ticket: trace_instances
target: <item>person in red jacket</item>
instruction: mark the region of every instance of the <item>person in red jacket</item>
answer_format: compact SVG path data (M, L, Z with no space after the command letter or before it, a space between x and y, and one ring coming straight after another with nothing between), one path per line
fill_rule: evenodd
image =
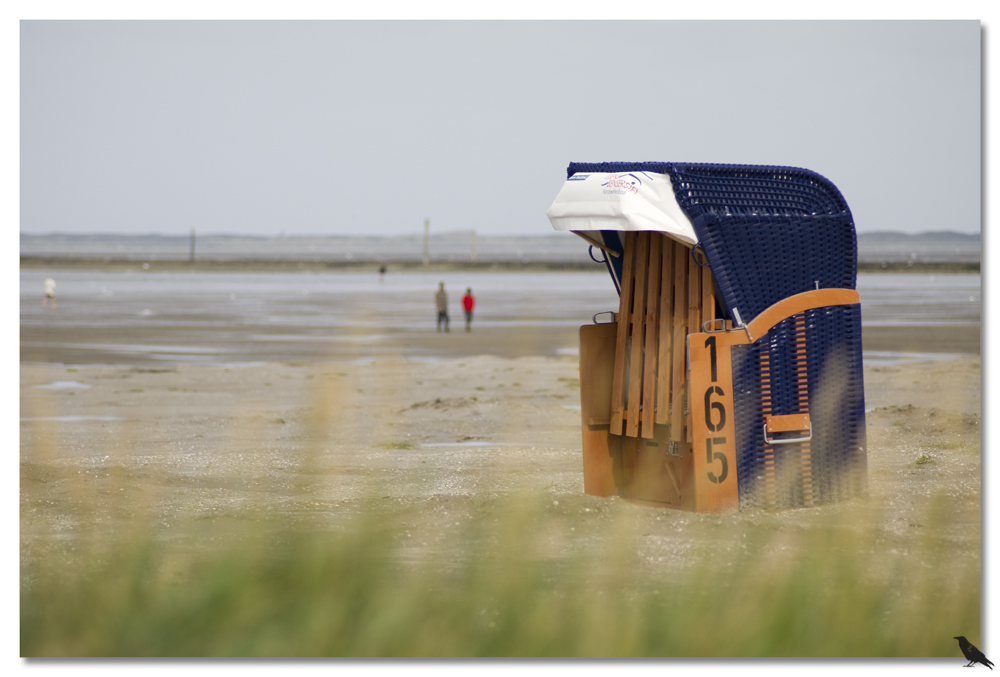
M467 288L466 294L462 297L462 305L464 310L466 323L466 330L467 332L471 331L471 325L475 303L475 299L472 293L471 288Z

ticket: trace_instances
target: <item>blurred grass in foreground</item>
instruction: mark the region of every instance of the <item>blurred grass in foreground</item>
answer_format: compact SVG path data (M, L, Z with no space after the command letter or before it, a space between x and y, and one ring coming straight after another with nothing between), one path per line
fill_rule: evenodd
M911 503L892 495L797 511L750 511L730 516L693 515L584 496L574 487L553 488L527 470L528 451L510 448L481 473L481 492L446 488L456 469L394 465L397 451L420 448L408 440L398 376L370 395L377 406L360 400L355 374L320 385L300 448L301 468L265 475L259 467L213 469L216 484L271 488L248 504L236 489L221 496L241 498L217 511L196 505L207 489L156 469L120 470L121 481L106 479L100 463L82 474L40 435L24 453L53 477L22 467L22 511L39 509L46 519L22 520L20 635L21 656L360 657L801 657L960 656L954 636L964 635L980 646L980 552L968 544L980 542L980 496L941 484L935 500L931 475L908 487L922 491ZM231 453L254 449L266 438L256 417L232 418ZM120 448L136 446L144 431L138 426L118 432ZM487 419L476 424L486 435L506 439ZM372 451L337 459L338 447ZM47 401L27 402L28 410L46 412ZM531 476L535 486L520 486L511 478ZM404 472L408 488L394 492ZM935 473L938 463L912 472ZM37 523L40 536L23 527Z
M905 548L888 547L879 528L852 529L829 521L795 536L794 555L788 555L789 531L721 521L712 523L711 539L744 544L723 558L711 547L695 547L689 567L668 576L641 565L629 544L636 535L619 519L594 526L614 532L602 549L554 554L536 537L551 519L538 498L514 495L496 510L481 511L456 537L487 543L482 557L458 559L411 552L405 528L377 510L351 519L344 532L317 531L262 519L236 537L229 527L225 546L178 548L153 535L128 537L104 546L78 546L71 567L59 556L37 558L21 581L21 656L491 656L562 657L585 656L955 656L954 634L980 635L980 571L978 558L955 555L948 547L940 506L928 509L926 538L908 541ZM209 526L197 543L203 543L220 529ZM861 503L857 515L872 507Z

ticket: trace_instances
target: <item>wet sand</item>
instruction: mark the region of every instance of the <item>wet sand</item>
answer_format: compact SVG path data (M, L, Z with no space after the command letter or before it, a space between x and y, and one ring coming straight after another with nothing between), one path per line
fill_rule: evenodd
M337 362L377 358L403 359L414 356L424 359L442 359L483 355L511 358L534 356L554 357L578 347L579 328L569 326L476 327L474 332L466 333L456 321L450 333L436 332L433 327L409 331L387 328L369 332L343 333L328 340L292 341L275 336L272 340L249 339L260 330L253 327L227 326L200 330L197 342L219 359L234 361L330 361ZM21 326L20 359L27 363L163 365L164 360L147 352L104 348L110 346L184 345L191 342L190 331L181 324L156 328L155 334L148 329L133 327ZM877 326L864 328L862 333L863 351L980 354L980 327L976 325L953 326ZM293 326L272 330L273 334L295 335L300 329Z
M889 351L919 353L944 353L981 354L981 325L955 325L953 326L868 326L862 328L862 342L864 351Z

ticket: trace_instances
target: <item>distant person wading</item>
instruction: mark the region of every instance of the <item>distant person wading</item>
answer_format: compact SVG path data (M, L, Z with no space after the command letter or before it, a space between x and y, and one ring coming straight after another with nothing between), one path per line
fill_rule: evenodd
M465 325L467 333L471 331L471 324L473 316L473 311L475 304L475 300L471 288L467 288L467 292L462 299L462 303L465 316Z
M50 300L54 310L56 307L56 303L55 294L56 284L53 278L50 277L45 279L44 284L45 296L42 302L42 307L45 307Z
M439 289L435 296L435 303L437 311L437 331L440 332L442 323L444 323L444 331L449 333L449 318L447 310L448 304L448 299L444 283L441 281Z

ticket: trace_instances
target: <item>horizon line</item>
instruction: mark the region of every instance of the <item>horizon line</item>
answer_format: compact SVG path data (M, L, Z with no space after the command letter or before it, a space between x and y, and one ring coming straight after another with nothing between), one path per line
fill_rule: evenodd
M385 239L405 237L424 237L423 233L413 232L381 235L373 234L349 234L331 233L321 234L283 233L268 235L245 233L208 232L199 234L192 228L196 237L237 237L261 239L316 238L380 238ZM95 231L73 232L64 231L30 232L19 231L19 236L45 237L50 236L103 236L126 237L167 237L190 238L192 233L170 233L166 234L158 232L130 233L107 231ZM896 230L856 231L857 236L886 235L898 235L910 237L945 234L965 236L982 236L982 231L960 231L947 229L941 230L922 231L914 233ZM549 237L561 235L567 231L554 231L542 233L521 233L499 234L480 233L472 229L455 229L430 233L430 237L449 235L469 235L475 231L477 237L489 238L494 237Z

